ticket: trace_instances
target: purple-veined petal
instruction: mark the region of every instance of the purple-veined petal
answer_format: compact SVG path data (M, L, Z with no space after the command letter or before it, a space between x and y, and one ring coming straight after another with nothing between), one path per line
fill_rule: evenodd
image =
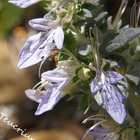
M29 25L34 28L38 30L47 31L48 31L49 28L50 30L49 24L53 22L52 21L51 19L41 18L36 18L38 19L33 19L29 21Z
M108 83L112 83L112 84L116 83L124 78L123 77L121 74L120 74L114 71L109 71L105 72L106 77L106 81L108 81Z
M9 0L8 2L13 4L21 8L25 8L36 3L40 1L41 0Z
M57 104L60 99L61 91L54 89L53 91L49 92L47 92L47 95L43 97L43 98L38 107L36 113L35 111L35 115L39 115L47 111L52 110L55 105Z
M118 98L118 95L117 97L119 90L113 89L113 86L112 86L108 84L104 86L102 90L102 95L103 103L107 111L110 115L117 123L122 124L124 119L126 115L125 107L124 106L122 102L120 102L120 98Z
M112 88L112 93L114 97L117 97L120 102L124 102L125 101L125 97L123 96L119 90L115 85L110 85L114 88Z
M72 77L73 76L67 76L64 81L63 81L59 84L58 89L61 90L71 81Z
M91 83L91 92L94 93L98 92L102 87L103 85L99 80L98 82L97 77L95 77Z
M54 40L58 49L61 49L63 46L64 37L64 33L62 27L58 26L56 30L55 29L55 34L52 36L54 36Z
M92 131L89 131L88 134L95 137L103 137L107 135L108 133L108 131L104 129L100 128L96 128Z
M68 74L64 72L62 73L63 72L53 71L48 71L43 73L42 73L41 77L42 75L42 79L43 77L46 81L47 80L51 82L58 83L65 80L68 75Z
M35 101L39 103L41 102L43 97L44 97L45 93L46 92L42 91L42 95L41 96L37 94L35 90L29 89L25 91L26 96L30 99Z
M37 34L32 36L29 38L28 38L21 51L19 55L18 67L21 69L21 68L25 68L33 65L41 61L43 58L43 57L47 58L45 57L49 56L51 50L51 46L46 46L48 42L48 44L52 41L50 37L49 39L47 35L45 32L41 32Z

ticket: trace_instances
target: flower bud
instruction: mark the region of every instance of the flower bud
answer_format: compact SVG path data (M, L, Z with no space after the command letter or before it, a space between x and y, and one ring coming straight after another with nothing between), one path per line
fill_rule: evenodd
M59 18L60 19L64 18L67 13L67 10L66 10L62 8L60 10L56 10L56 13Z
M61 24L63 27L63 28L67 27L70 22L72 19L72 15L66 14L64 18L62 19Z
M89 75L90 70L88 68L84 68L84 67L78 71L78 77L83 80L85 81L86 80L90 78L90 73Z

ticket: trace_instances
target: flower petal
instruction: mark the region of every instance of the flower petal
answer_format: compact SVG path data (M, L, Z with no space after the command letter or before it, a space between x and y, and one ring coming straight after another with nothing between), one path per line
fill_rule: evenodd
M117 123L122 124L124 119L126 115L125 107L124 106L120 99L122 97L117 97L121 95L119 90L116 87L114 90L114 87L108 84L107 86L106 84L106 88L105 86L102 91L102 95L103 103L107 111L110 115Z
M24 8L25 8L40 1L41 0L9 0L8 2L13 4L19 7Z
M52 41L50 37L49 39L47 35L45 32L41 32L37 34L32 36L29 38L28 38L21 51L19 55L18 67L21 69L21 68L25 68L33 65L41 61L42 59L42 57L46 57L50 54L51 48L50 46L44 46L46 45Z
M47 95L43 97L43 98L38 107L36 113L35 111L35 115L39 115L45 112L53 109L53 108L57 103L60 99L61 91L60 90L56 90L56 88L54 88L54 90L50 92L47 92Z
M35 90L33 90L29 89L25 91L26 96L30 99L35 101L39 103L42 101L42 97L43 98L45 93L44 92L42 96L41 94L41 96L37 94Z
M88 134L95 137L103 137L107 135L108 133L108 131L104 129L100 128L96 128L92 131L89 131Z
M53 21L51 19L43 18L35 18L37 19L33 19L29 21L29 25L34 28L38 30L47 31L48 31L49 28L50 30L49 24Z
M124 78L123 77L121 74L120 74L114 71L109 71L105 72L106 77L106 81L108 81L108 83L112 83L112 84L116 83Z
M96 76L91 83L91 92L94 93L98 92L102 87L103 85L100 81L99 83Z
M47 80L51 82L58 83L65 80L68 75L67 73L63 72L64 73L57 71L49 71L42 73L42 76L41 74L42 78L45 78L43 79Z
M61 49L63 46L64 37L64 33L62 27L58 26L56 30L55 29L54 40L58 49Z

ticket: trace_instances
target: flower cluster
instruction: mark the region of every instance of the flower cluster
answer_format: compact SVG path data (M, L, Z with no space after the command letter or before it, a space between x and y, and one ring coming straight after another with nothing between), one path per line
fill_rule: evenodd
M140 108L140 57L139 53L140 49L139 39L140 31L137 24L139 17L139 13L140 7L139 3L134 3L131 13L131 19L130 28L127 26L121 28L121 17L126 8L128 2L127 0L123 0L113 22L111 16L106 19L107 11L99 12L103 6L99 4L97 0L50 0L52 1L47 1L48 13L42 18L33 19L29 21L29 25L39 31L39 33L28 38L23 47L19 55L18 68L23 69L36 64L40 64L39 70L39 74L41 67L47 58L56 53L58 56L58 63L55 69L44 72L40 75L41 81L31 89L24 91L29 99L36 101L39 105L34 115L39 115L52 109L64 95L68 94L73 97L78 94L74 93L78 90L82 96L80 102L84 102L84 106L79 104L80 108L87 106L86 113L94 100L99 104L104 111L105 112L101 114L105 117L100 118L101 113L94 118L94 116L88 118L83 122L85 123L89 120L96 120L100 121L96 123L92 127L88 129L86 133L95 137L99 140L115 140L120 139L125 140L129 139L133 140L140 135L140 131L138 126L140 122L140 115L135 113L135 108L139 110ZM25 8L40 1L41 0L9 0L9 2L23 8Z

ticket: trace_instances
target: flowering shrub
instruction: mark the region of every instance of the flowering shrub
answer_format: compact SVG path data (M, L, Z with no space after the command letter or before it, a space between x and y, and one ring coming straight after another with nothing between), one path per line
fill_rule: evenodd
M128 2L127 0L123 0L113 22L112 22L111 17L105 18L107 11L100 12L103 6L99 4L97 0L52 0L47 2L47 8L48 13L41 18L33 19L29 21L29 25L41 32L28 38L23 47L19 55L18 67L21 69L40 63L39 74L42 65L48 57L56 53L58 54L58 65L54 70L46 71L40 75L41 81L32 89L25 90L26 95L32 100L36 101L39 105L34 115L39 115L52 109L64 95L68 94L72 97L79 95L82 96L79 104L79 108L87 106L86 113L95 100L102 108L103 112L85 119L82 123L85 123L90 120L96 120L95 124L87 130L85 136L88 134L98 138L98 140L135 140L140 134L140 114L136 114L134 110L140 110L140 37L139 39L140 31L138 25L140 4L135 2L132 8L130 16L130 25L121 28L121 17L126 7ZM25 8L41 0L9 0L9 2L23 8Z

